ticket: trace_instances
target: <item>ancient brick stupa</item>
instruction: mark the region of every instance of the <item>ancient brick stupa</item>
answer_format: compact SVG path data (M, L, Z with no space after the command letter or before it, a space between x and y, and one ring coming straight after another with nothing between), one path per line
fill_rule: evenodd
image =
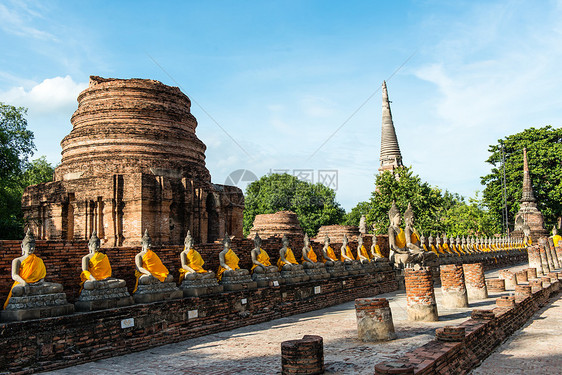
M533 243L537 243L538 238L548 235L544 227L544 218L542 214L538 209L534 195L529 171L526 148L523 149L523 160L524 164L523 173L523 180L522 197L519 210L515 217L515 227L511 237L518 238L523 238L524 236L522 227L517 223L523 223L529 226Z
M256 215L248 238L253 238L257 232L262 239L273 237L278 237L280 238L285 235L292 239L302 240L304 233L299 223L297 215L291 211L280 211L272 214L264 214Z
M326 235L330 238L331 242L340 243L343 241L344 233L350 241L356 241L360 234L358 226L342 225L326 225L320 227L316 236L316 241L323 242Z
M403 166L402 157L399 146L393 121L387 89L386 82L383 80L382 89L382 116L381 139L380 165L379 170L381 172L388 170L392 172L395 169Z
M210 174L205 165L205 146L195 135L197 121L190 111L191 101L176 87L171 87L154 80L138 79L108 79L92 76L88 88L78 95L78 108L71 118L73 129L62 141L62 161L55 171L53 182L28 187L24 193L22 204L25 217L39 239L86 240L95 229L104 246L123 246L138 245L144 230L148 230L155 244L181 244L188 229L198 242L211 242L223 236L225 232L238 236L242 236L243 195L241 190L235 187L212 184Z

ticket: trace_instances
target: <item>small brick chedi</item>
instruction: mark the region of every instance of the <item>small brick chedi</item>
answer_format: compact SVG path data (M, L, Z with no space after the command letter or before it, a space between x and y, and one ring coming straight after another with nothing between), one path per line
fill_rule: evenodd
M190 111L191 101L176 87L171 87L154 80L138 79L107 79L91 76L89 87L78 96L78 108L71 118L73 129L62 141L62 160L54 174L54 181L29 187L25 190L22 201L24 214L32 229L39 239L58 240L87 240L95 229L104 247L137 245L138 238L146 228L153 234L155 244L181 244L189 229L197 242L212 242L228 233L242 237L243 193L236 187L212 184L210 174L205 165L205 146L195 133L197 121Z

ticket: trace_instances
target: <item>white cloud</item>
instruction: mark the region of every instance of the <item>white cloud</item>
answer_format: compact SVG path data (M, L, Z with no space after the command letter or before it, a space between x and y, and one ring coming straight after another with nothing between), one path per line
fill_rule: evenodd
M43 114L67 111L71 108L77 106L77 95L88 86L88 83L77 83L69 76L64 77L57 77L46 79L27 90L23 87L14 87L4 92L0 92L0 101L14 105L23 106L29 108L30 112Z
M10 8L4 4L0 4L0 28L7 33L22 37L30 38L40 40L47 40L56 41L56 38L52 34L29 25L34 18L41 18L39 13L33 10L24 2L13 2Z

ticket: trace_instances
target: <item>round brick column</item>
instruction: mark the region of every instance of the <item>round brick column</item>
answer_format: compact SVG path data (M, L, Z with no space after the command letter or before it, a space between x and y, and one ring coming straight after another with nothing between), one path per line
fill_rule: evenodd
M282 374L286 375L291 374L324 374L324 368L323 343L323 338L319 336L310 335L306 335L300 340L292 340L281 342L282 368Z
M465 336L465 327L455 326L447 326L435 329L435 334L437 341L451 342L459 342L464 340Z
M547 276L544 276L539 279L543 282L542 283L543 288L546 288L550 286L551 282L551 278Z
M530 246L526 249L528 249L528 254L529 268L527 270L534 268L535 270L535 274L532 278L529 274L528 277L530 279L536 277L537 270L542 271L542 265L541 260L540 251L538 246Z
M553 264L555 269L556 269L560 268L561 264L558 259L558 258L554 244L553 240L550 236L547 240L547 244L548 250L550 253Z
M396 361L392 362L389 361L375 365L375 375L386 375L390 374L403 375L414 375L414 366L407 363L401 363Z
M556 254L560 265L562 266L562 246L555 246L555 252ZM562 245L562 242L558 242L561 243Z
M448 265L441 265L440 268L441 288L443 296L443 306L447 308L451 308L468 307L468 301L462 265L456 264L452 264Z
M525 270L527 273L527 281L531 280L532 279L537 278L537 268L526 268Z
M505 290L505 280L503 279L487 279L486 281L488 292L504 292Z
M412 321L438 321L438 314L433 284L431 269L428 267L422 267L418 270L411 268L404 269L405 277L405 283L407 302L408 319Z
M507 269L503 270L499 270L499 278L505 280L505 289L508 290L514 290L516 283L515 274L511 271Z
M463 264L463 269L468 298L471 300L480 300L488 298L488 294L485 277L483 265L482 263L471 263L469 264Z
M496 299L496 303L497 307L504 308L511 308L515 307L515 297L513 296L503 296Z
M388 300L384 298L361 298L355 300L355 305L357 321L358 338L363 341L384 341L396 338L391 311Z
M544 245L539 245L538 247L539 249L541 261L541 274L544 275L548 274L550 271L548 260L545 247Z
M532 296L532 289L530 285L516 285L515 290L515 297L518 298L526 298Z
M516 284L518 284L527 283L528 281L527 271L526 270L522 270L515 273Z

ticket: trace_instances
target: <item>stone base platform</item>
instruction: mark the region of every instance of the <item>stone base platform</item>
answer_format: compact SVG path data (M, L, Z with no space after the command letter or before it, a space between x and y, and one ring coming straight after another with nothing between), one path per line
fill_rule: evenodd
M223 274L220 284L223 286L224 291L236 291L257 289L258 286L256 281L253 281L250 275L230 276Z
M345 277L349 275L348 271L345 270L344 264L340 262L336 262L334 267L330 267L326 266L326 271L330 274L332 278L337 277Z
M301 270L284 271L284 270L280 273L286 284L292 284L304 282L309 281L310 277L307 275L303 269L299 269Z
M364 273L365 272L360 261L354 261L352 262L345 262L344 265L345 269L348 273L350 275L359 275Z
M66 301L66 294L62 292L63 288L61 284L51 283L42 283L37 285L28 284L28 292L24 294L24 288L16 286L13 290L13 293L6 308L0 312L0 321L19 321L57 316L71 314L74 312L74 306Z
M328 279L332 276L327 272L325 267L308 268L304 268L305 273L309 276L310 280L314 281L319 280L324 280Z
M279 272L269 272L265 273L252 273L252 280L256 282L258 287L268 287L277 286L285 284L285 280L284 280Z
M219 285L217 280L213 277L214 278L197 278L193 280L184 279L179 287L182 292L184 297L197 297L205 295L213 294L222 293L224 289L222 285Z
M178 299L183 297L183 292L178 288L174 282L160 282L158 281L153 283L147 284L139 284L137 290L133 295L134 301L136 303L149 303L167 300Z
M78 299L74 305L76 311L82 312L127 306L132 305L134 301L127 289L124 281L118 282L121 280L111 280L107 281L104 280L89 284L94 289L83 289Z

